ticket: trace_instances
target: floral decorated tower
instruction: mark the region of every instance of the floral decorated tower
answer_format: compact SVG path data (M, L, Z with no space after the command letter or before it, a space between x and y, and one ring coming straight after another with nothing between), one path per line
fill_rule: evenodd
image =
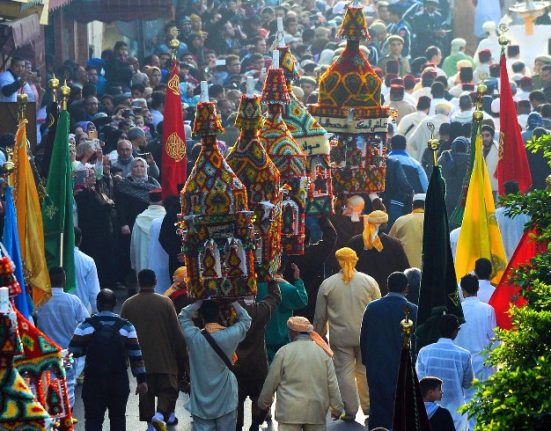
M314 215L331 214L333 210L333 194L330 164L330 145L327 132L316 119L311 116L306 107L291 90L292 81L296 80L299 76L296 60L284 42L283 35L283 26L282 19L278 17L278 48L280 55L280 65L284 73L290 97L290 103L283 110L283 119L296 142L300 145L307 158L307 173L310 180L306 212L307 216Z
M309 180L307 176L307 160L306 156L291 134L284 121L282 115L284 109L291 101L283 71L279 66L279 50L274 50L274 62L268 73L262 92L262 99L268 106L268 115L260 132L260 141L271 159L280 172L283 191L281 239L283 253L287 255L300 255L304 253L305 239L305 216L308 197Z
M331 151L333 189L339 208L344 205L347 195L384 191L386 166L386 138L388 118L390 114L390 108L381 104L381 81L370 65L366 56L360 49L360 40L369 38L366 21L361 6L356 3L348 7L338 35L347 39L347 44L345 49L320 78L318 103L309 106L309 111L328 132L335 134L336 138Z
M18 329L22 344L23 352L15 357L15 365L30 387L38 400L46 409L52 418L58 423L57 430L62 431L69 431L74 429L66 379L65 364L71 361L67 358L63 358L62 349L22 315L17 311Z
M249 208L254 211L255 245L255 265L258 281L269 281L279 268L281 259L281 207L280 174L278 170L267 154L259 139L259 130L263 122L260 97L254 95L254 81L251 76L247 82L248 92L242 96L235 125L241 130L239 138L226 157L228 164L246 187L247 191Z
M253 212L248 210L247 195L246 188L230 167L218 149L216 137L223 129L216 111L216 103L209 102L207 83L203 81L201 85L201 102L197 105L193 129L194 134L201 137L202 145L201 151L181 193L182 210L180 228L178 232L183 236L183 249L187 270L187 282L190 294L199 299L214 297L231 299L256 295L256 277L254 265L254 255L255 243L253 223Z
M42 431L51 430L53 422L45 408L38 401L27 383L14 364L14 356L22 351L17 331L17 318L10 302L10 296L13 291L13 286L0 288L0 430L31 430Z

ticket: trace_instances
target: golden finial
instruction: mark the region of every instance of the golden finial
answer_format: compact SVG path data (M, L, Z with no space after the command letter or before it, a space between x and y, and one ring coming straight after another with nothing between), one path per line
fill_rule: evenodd
M487 87L484 83L480 83L477 88L477 94L476 109L474 113L473 111L473 120L478 122L482 121L483 117L482 109L483 105L483 98L485 94L487 91Z
M408 306L404 306L404 319L400 322L402 333L403 331L404 337L403 339L404 347L409 347L410 339L413 332L414 323L413 322L409 317L410 313L410 310Z
M505 33L509 30L508 26L504 23L503 23L499 25L499 27L500 35L498 39L498 42L501 46L503 51L504 50L506 46L510 43L510 41L505 35Z
M546 178L546 188L549 190L551 190L551 175L548 175Z
M396 109L392 109L391 112L392 122L393 124L397 124L397 119L399 115L399 111Z
M26 115L26 107L28 102L28 98L27 94L21 92L17 94L18 110L18 119L20 120L25 119Z
M477 88L477 94L479 98L481 98L485 95L487 91L487 87L484 83L480 83Z
M440 144L438 140L434 138L435 127L433 123L429 122L427 126L430 131L431 136L427 144L428 149L433 152L433 166L438 166L438 159L437 155L438 149Z
M12 173L15 167L15 165L13 161L13 146L6 146L5 150L6 150L7 159L3 166L4 173L8 174L8 175Z
M67 110L68 97L69 99L71 92L71 88L67 85L67 81L65 79L64 84L64 85L60 87L60 93L62 98L61 109L63 110Z
M175 59L177 55L177 50L178 50L180 46L180 42L178 38L179 32L178 27L174 26L169 30L169 34L173 37L172 38L169 42L169 46L172 51L172 55L173 59Z
M57 91L59 87L60 81L56 77L54 73L52 77L49 81L49 87L51 90L52 94L52 98L53 102L57 102Z
M502 35L503 36L499 36L498 41L502 48L506 47L510 42L508 38L506 36Z
M483 115L482 111L476 111L474 112L472 117L474 122L479 122L483 120Z

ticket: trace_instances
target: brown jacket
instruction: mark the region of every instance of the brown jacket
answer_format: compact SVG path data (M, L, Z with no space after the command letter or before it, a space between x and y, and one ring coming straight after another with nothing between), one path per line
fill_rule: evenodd
M157 294L152 291L140 291L139 293L127 299L122 306L121 317L129 320L135 327L144 358L147 374L167 374L178 375L179 368L183 365L186 356L185 343L181 329L171 300L167 297Z
M275 281L268 284L268 295L261 301L256 303L248 304L244 301L239 301L252 318L252 324L245 338L239 345L236 351L238 359L235 365L235 372L241 390L252 396L258 396L261 390L268 371L268 364L265 340L265 334L266 326L271 317L273 312L281 302L281 293L278 285Z

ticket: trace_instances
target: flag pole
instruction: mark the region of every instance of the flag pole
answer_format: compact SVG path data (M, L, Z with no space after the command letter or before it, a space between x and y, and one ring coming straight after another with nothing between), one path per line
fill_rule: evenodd
M172 52L171 54L171 58L174 64L177 60L177 52L180 46L180 42L178 38L179 34L179 30L175 26L171 29L170 33L172 37L172 38L169 42L169 46Z
M482 110L483 98L487 90L487 86L482 83L478 85L477 92L477 99L475 111L474 111L472 116L475 127L478 128L484 118ZM479 131L476 132L479 133Z
M60 92L62 97L61 106L61 111L67 111L68 103L68 99L71 92L70 87L67 86L67 82L65 79L64 85L60 87ZM63 268L64 256L64 232L63 229L60 233L60 247L59 266ZM66 145L69 145L68 141Z
M411 311L408 306L404 306L404 319L400 323L402 331L404 335L403 342L403 347L410 349L410 343L411 335L414 329L413 330L414 325L412 320L409 317Z
M56 78L55 74L53 74L51 79L48 82L49 87L51 91L52 97L52 102L56 103L57 101L57 91L59 87L59 79Z
M21 92L17 94L18 110L18 121L22 121L26 119L26 108L28 100L28 95L22 92Z
M428 123L427 126L429 129L431 134L430 138L427 143L427 145L428 149L432 152L433 156L433 165L434 167L438 166L438 154L437 152L440 145L439 140L434 138L434 135L435 127L433 123Z

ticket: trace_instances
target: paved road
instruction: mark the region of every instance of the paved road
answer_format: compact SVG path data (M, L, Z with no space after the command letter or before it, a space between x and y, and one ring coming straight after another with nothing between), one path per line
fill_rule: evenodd
M127 407L127 431L145 431L147 427L144 423L139 421L138 406L138 397L133 395L135 388L135 380L131 382L131 393ZM169 431L192 431L192 422L191 417L184 407L184 403L188 400L188 396L181 393L178 401L176 405L176 413L180 423L174 427L169 427ZM328 431L364 431L368 428L362 427L365 418L362 414L358 414L356 423L346 423L342 421L338 421L334 422L328 419ZM78 386L76 392L76 400L74 410L74 416L80 420L76 426L74 431L84 431L84 410L81 395L82 386ZM277 431L277 424L275 421L269 424L265 423L262 427L263 431ZM246 414L244 431L250 426L250 414ZM102 430L110 430L107 416ZM250 401L248 400L246 406L246 411L250 412Z

